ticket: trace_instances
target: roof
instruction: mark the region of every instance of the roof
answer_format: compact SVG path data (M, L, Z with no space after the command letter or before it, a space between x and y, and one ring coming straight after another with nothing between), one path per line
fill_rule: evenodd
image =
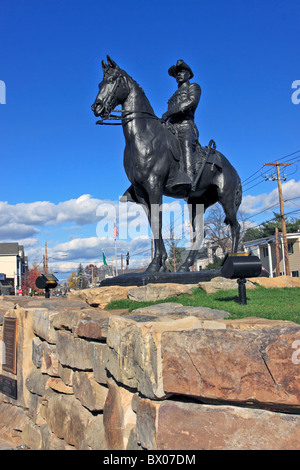
M258 239L252 240L245 242L243 242L243 245L248 247L250 246L254 246L266 244L274 242L275 244L275 235L273 236L271 236ZM300 238L300 233L296 232L298 233L287 233L287 238L288 240ZM282 233L279 233L279 239L283 238L282 237Z
M19 247L18 243L0 243L0 255L18 255L19 253Z

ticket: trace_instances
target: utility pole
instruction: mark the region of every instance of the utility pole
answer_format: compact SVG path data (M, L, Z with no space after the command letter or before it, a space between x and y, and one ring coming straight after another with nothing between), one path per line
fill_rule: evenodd
M45 274L48 274L48 264L47 249L47 242L45 242Z
M276 259L276 276L279 277L280 275L280 267L279 262L280 258L279 253L279 242L278 229L276 226L275 231L275 241Z
M288 251L288 246L286 229L286 225L284 211L284 206L283 199L281 182L280 167L284 167L289 166L292 164L290 163L279 163L277 160L276 163L265 163L264 166L276 166L277 176L277 178L271 178L275 180L277 179L278 184L278 188L280 207L280 211L282 226L282 232L284 248L284 255L286 275L290 276L289 260ZM268 177L266 177L266 181L267 180L271 179Z

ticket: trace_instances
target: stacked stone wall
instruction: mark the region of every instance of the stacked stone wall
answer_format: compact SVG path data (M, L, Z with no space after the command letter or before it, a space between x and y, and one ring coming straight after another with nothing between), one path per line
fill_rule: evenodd
M32 449L55 450L219 450L300 449L300 340L300 326L294 323L251 318L231 321L227 313L199 307L184 307L179 304L169 303L129 312L111 312L66 300L65 303L35 308L29 305L13 309L5 307L4 316L18 318L17 372L15 376L0 369L0 374L15 378L18 383L18 396L16 400L0 392L0 440L8 439L15 444L24 444Z

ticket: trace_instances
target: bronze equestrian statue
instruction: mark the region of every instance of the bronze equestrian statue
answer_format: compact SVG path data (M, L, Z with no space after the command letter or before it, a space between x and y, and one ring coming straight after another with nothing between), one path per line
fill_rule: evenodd
M193 78L193 73L190 67L182 60L178 60L176 65L170 67L168 73L177 80L178 89L168 101L168 110L162 116L162 122L167 122L172 125L171 130L177 134L180 145L182 156L181 154L182 169L186 174L190 181L191 189L194 189L195 167L195 162L196 150L198 143L199 133L194 120L194 115L200 99L201 93L201 89L199 85L195 83L190 83L189 79ZM180 176L177 183L180 184Z
M124 166L128 178L131 184L120 200L132 201L142 205L145 209L154 238L154 256L146 272L166 271L167 254L162 236L162 215L161 211L163 195L186 199L191 209L191 222L193 230L193 244L185 260L177 271L188 272L193 265L202 242L197 219L197 205L202 204L205 210L218 201L222 206L225 214L225 223L230 224L232 236L232 253L237 252L240 230L236 215L241 202L242 192L240 179L236 171L226 158L215 148L215 144L212 140L207 147L202 147L198 141L198 131L194 123L194 115L201 93L199 85L189 83L194 73L182 60L169 69L169 74L177 79L178 89L168 102L168 109L160 119L156 116L142 88L107 55L107 64L102 60L103 79L99 86L99 92L92 107L95 117L102 117L96 124L103 124L106 120L119 118L111 114L117 105L122 105L121 120L125 139Z

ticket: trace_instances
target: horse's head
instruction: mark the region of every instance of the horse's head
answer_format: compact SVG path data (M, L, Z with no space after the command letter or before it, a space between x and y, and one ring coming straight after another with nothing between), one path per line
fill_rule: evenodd
M129 90L126 78L126 74L119 67L108 55L107 57L108 65L102 60L103 75L103 79L99 86L99 91L95 101L91 107L95 116L104 119L108 118L110 114L116 106L123 103L129 94Z

